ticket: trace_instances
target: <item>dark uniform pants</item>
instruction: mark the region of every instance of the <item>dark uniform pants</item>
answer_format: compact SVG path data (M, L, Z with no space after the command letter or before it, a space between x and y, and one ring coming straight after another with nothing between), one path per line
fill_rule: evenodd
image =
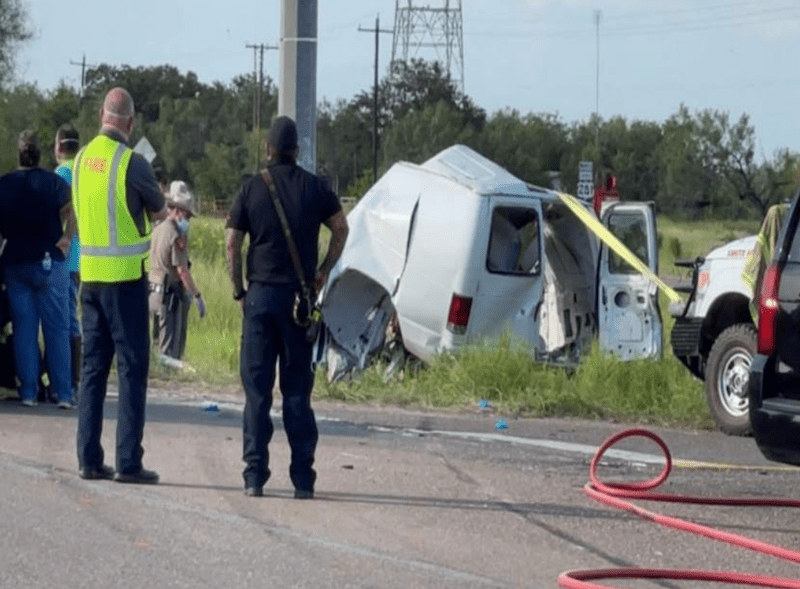
M312 345L306 341L304 330L293 323L291 312L295 289L291 286L250 283L246 297L240 360L240 374L245 391L246 403L243 418L243 459L246 465L243 474L245 486L263 486L270 476L268 446L274 431L270 415L273 397L276 361L279 362L279 382L283 399L282 408L283 422L291 450L290 479L297 490L313 490L316 474L312 467L319 434L310 401L314 378L311 367Z
M142 443L145 415L146 390L149 365L148 286L146 279L136 281L104 285L83 283L81 293L83 340L83 354L78 411L77 448L79 467L99 468L104 460L101 438L103 419L103 407L107 390L107 381L115 352L118 358L119 389L118 398L116 442L116 471L123 473L135 473L141 469L143 452Z
M183 286L179 284L169 288L163 297L163 302L155 316L158 323L158 349L160 353L175 359L182 360L186 345L188 322L188 316L191 305L191 299L185 294Z

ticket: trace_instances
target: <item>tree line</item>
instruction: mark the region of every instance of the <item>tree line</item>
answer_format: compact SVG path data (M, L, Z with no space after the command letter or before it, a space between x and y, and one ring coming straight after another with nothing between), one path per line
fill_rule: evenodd
M628 120L620 116L567 123L557 115L508 109L488 114L463 93L436 62L397 63L379 83L377 110L372 87L349 99L318 104L317 171L327 177L340 196L360 197L371 186L373 175L373 125L377 124L377 162L379 175L399 160L421 163L453 143L466 144L529 183L549 187L558 179L565 191L576 193L579 161L592 160L597 177L616 176L623 200L655 201L659 212L677 217L758 218L770 205L790 198L798 182L798 154L786 148L769 155L756 153L756 132L745 113L734 119L729 113L711 109L692 111L685 105L663 122ZM101 65L86 71L83 93L63 83L53 90L42 90L33 82L12 85L0 75L0 172L16 167L16 136L24 127L37 131L43 151L42 166L55 167L52 148L56 128L67 121L76 126L84 143L97 133L99 109L106 91L117 84L129 89L138 112L131 145L144 135L158 152L153 166L163 168L171 179L183 179L192 186L206 212L224 210L245 177L256 170L263 155L264 130L254 131L256 83L252 76L238 76L228 83L202 84L193 72L181 73L173 66L138 67ZM261 92L260 118L265 128L277 110L277 85L268 77Z

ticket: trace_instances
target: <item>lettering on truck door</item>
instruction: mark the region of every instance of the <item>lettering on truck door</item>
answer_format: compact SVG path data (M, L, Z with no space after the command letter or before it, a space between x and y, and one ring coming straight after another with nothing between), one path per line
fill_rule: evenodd
M636 270L624 257L604 244L601 249L598 272L598 288L597 299L599 342L602 349L615 355L623 360L660 357L662 349L662 326L658 303L658 287L649 279ZM657 275L658 259L655 217L652 205L648 203L615 203L604 209L602 217L603 223L624 245Z

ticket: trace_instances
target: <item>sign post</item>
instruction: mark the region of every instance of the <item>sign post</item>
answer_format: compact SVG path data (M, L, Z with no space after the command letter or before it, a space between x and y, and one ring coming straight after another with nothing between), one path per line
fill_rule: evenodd
M134 152L138 153L147 159L148 162L152 164L157 155L157 154L154 148L147 138L143 136L137 143L133 150Z
M592 202L594 191L594 184L593 163L590 161L581 161L579 164L579 175L577 189L577 197L586 202Z

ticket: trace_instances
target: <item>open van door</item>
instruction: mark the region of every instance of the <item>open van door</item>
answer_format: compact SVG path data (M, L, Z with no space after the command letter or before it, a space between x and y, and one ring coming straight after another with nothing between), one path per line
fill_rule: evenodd
M478 258L475 270L477 279L468 333L468 342L471 338L469 334L498 335L507 329L515 336L535 348L539 343L539 328L536 310L542 298L543 282L542 252L543 246L543 229L541 204L539 200L502 196L493 196L485 199L490 222L487 235L484 226L478 243L488 243L488 248L478 250Z
M467 342L476 343L480 337L499 335L506 330L535 349L539 344L539 329L537 313L543 292L543 236L544 228L541 205L539 199L525 199L515 196L484 197L484 205L488 210L489 226L481 225L476 241L487 246L478 247L471 277L475 284L467 335Z
M597 312L599 343L602 350L612 353L622 360L637 358L659 358L662 352L662 326L658 300L658 286L638 271L620 255L604 244L601 248L598 270ZM603 209L601 219L604 225L657 276L658 270L657 236L654 207L652 203L612 203Z

